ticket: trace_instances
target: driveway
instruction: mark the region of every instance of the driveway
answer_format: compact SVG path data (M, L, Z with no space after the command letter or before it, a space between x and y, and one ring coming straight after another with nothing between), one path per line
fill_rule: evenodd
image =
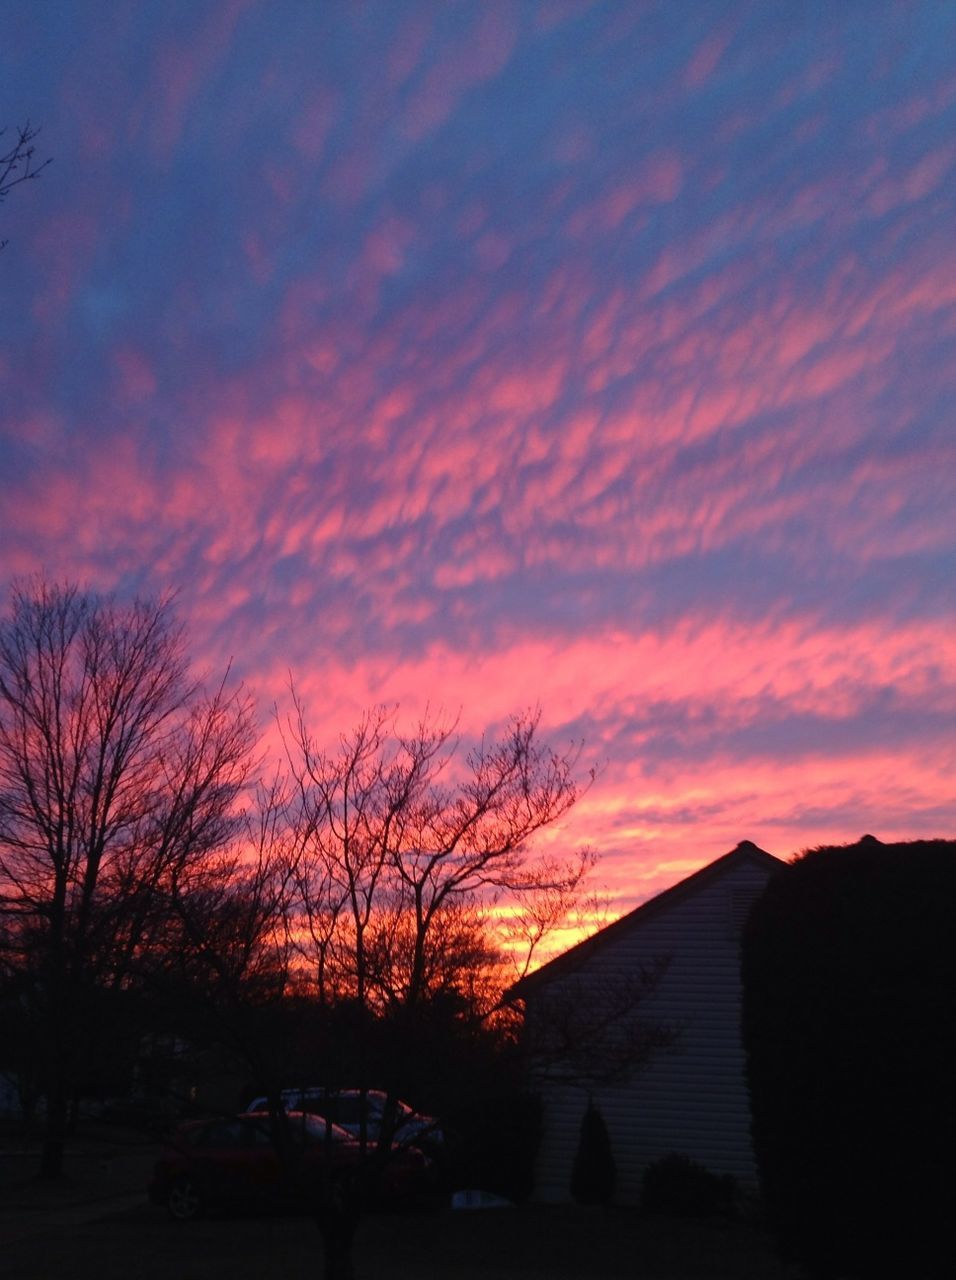
M37 1178L41 1153L37 1142L9 1135L0 1145L0 1242L7 1245L90 1222L145 1204L148 1179L160 1147L156 1142L131 1132L105 1130L83 1134L67 1150L62 1178L46 1184Z

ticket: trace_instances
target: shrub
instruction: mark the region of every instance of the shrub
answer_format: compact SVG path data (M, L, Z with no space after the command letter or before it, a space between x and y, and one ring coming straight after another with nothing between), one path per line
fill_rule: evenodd
M956 1042L956 937L951 924L956 893L956 841L922 841L889 845L865 836L857 845L814 849L776 874L755 907L745 931L743 952L744 1028L756 1154L765 1208L783 1251L818 1275L921 1278L936 1275L934 1259L949 1253L948 1228L956 1195L956 1116L949 1045Z
M616 1176L614 1159L607 1127L600 1110L590 1101L582 1120L579 1142L572 1171L570 1188L572 1195L577 1202L584 1205L608 1205L613 1198Z
M648 1213L691 1217L733 1213L735 1207L736 1189L734 1179L729 1175L717 1175L685 1155L678 1153L669 1153L654 1162L645 1169L642 1180L642 1209Z

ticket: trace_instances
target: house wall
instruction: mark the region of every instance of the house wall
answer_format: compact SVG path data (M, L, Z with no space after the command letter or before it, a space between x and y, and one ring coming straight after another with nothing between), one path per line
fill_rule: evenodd
M749 1131L750 1120L740 1033L739 939L749 906L762 889L773 867L766 859L741 858L672 902L649 911L594 951L577 977L586 972L595 994L658 957L668 957L668 966L653 994L641 1006L649 1019L678 1024L680 1036L672 1047L660 1051L629 1080L594 1087L547 1084L544 1088L544 1133L536 1168L536 1199L547 1201L568 1201L571 1172L589 1092L604 1115L610 1135L617 1173L616 1199L623 1204L638 1202L643 1168L658 1157L672 1151L684 1153L716 1173L731 1173L743 1185L756 1183ZM527 994L527 1011L531 1029L549 989L560 977Z

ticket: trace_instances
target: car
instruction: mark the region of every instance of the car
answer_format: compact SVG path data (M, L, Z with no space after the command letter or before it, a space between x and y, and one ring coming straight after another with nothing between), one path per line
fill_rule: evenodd
M150 1201L166 1207L170 1217L184 1222L212 1209L224 1210L260 1207L306 1208L317 1203L320 1196L346 1184L357 1190L363 1186L368 1199L390 1201L411 1198L429 1187L432 1164L420 1151L397 1147L383 1160L374 1162L347 1130L306 1111L286 1111L284 1135L277 1133L269 1112L255 1111L236 1116L193 1122L180 1127L157 1161L149 1187ZM281 1140L288 1145L284 1160L278 1155Z
M365 1116L365 1140L368 1146L376 1146L380 1139L388 1097L385 1091L374 1089L329 1089L318 1085L305 1088L289 1088L281 1091L280 1100L284 1109L297 1109L321 1116L346 1130L357 1140L361 1138L363 1109ZM420 1114L405 1102L396 1100L393 1141L403 1146L415 1146L431 1152L439 1150L445 1141L440 1125L435 1118ZM268 1110L268 1098L261 1096L251 1102L248 1109L253 1112Z

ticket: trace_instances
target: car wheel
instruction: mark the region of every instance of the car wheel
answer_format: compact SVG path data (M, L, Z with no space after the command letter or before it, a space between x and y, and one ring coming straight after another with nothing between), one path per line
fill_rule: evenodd
M167 1203L167 1209L170 1216L177 1221L186 1221L196 1218L202 1212L203 1204L201 1195L194 1181L188 1177L182 1177L175 1180L170 1188Z

